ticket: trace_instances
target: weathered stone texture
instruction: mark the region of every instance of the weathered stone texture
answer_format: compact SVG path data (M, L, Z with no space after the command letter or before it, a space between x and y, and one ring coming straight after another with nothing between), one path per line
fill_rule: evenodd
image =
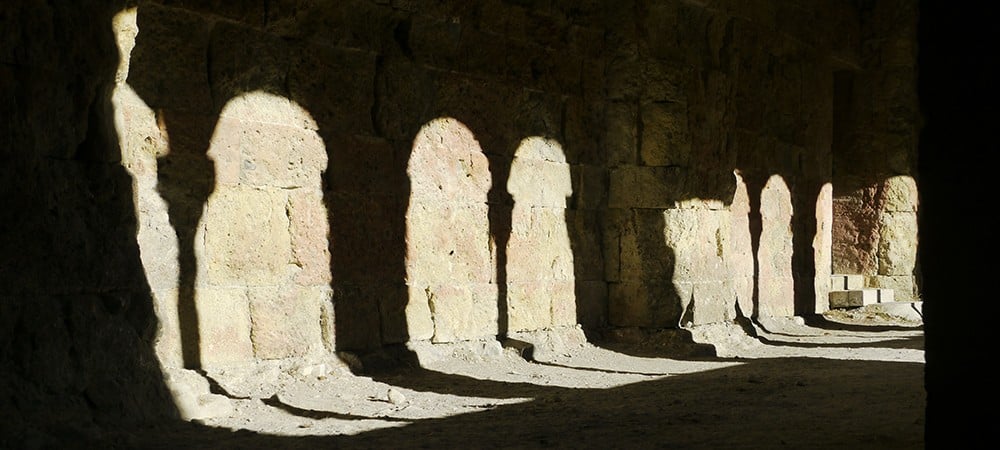
M757 256L759 273L758 283L759 289L759 311L763 316L794 316L794 285L791 265L792 251L792 232L790 223L793 211L788 187L780 177L771 177L760 196L762 228Z
M626 8L513 2L373 2L356 0L335 5L273 3L268 8L161 1L139 7L137 40L127 66L120 70L119 118L125 164L136 179L144 263L163 299L184 279L181 266L152 255L196 255L195 289L246 288L247 292L331 288L333 300L308 309L331 320L306 334L311 343L253 342L257 359L325 346L362 349L409 340L483 339L504 331L526 331L578 323L657 327L731 320L737 314L795 315L796 276L813 275L816 298L824 297L832 270L898 276L912 267L914 190L904 182L869 183L867 178L883 162L899 173L908 170L913 91L905 26L888 37L869 35L854 8L826 3L811 9L765 2L639 2ZM840 127L846 150L834 156L831 141L831 61L858 67L851 122ZM834 163L861 157L870 145L883 149L879 160L849 174L848 195L804 191L829 183ZM125 55L137 29L124 26L120 34ZM170 33L177 29L191 29L191 39L181 40ZM893 21L880 5L871 20ZM793 267L792 254L805 251L807 255ZM156 71L175 64L171 75Z

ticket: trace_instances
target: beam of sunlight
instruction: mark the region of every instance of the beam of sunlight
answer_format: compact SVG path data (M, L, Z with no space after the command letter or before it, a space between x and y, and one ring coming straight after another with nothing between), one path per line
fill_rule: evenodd
M815 274L814 281L814 308L811 312L821 314L829 309L829 293L831 289L832 261L833 199L833 184L828 182L823 185L818 193L815 205L816 232L812 244L814 259Z
M786 317L794 316L794 285L792 271L792 263L793 245L791 223L793 208L790 189L780 175L772 175L767 181L760 194L760 211L762 223L760 242L757 257L759 265L759 312L761 316Z
M566 220L566 203L572 192L570 168L558 141L537 137L530 137L523 140L515 152L506 188L514 200L511 223L511 235L507 247L508 325L511 332L539 330L576 325L576 306L573 255Z
M406 313L410 339L446 342L495 336L497 331L497 286L493 280L495 261L490 237L487 198L492 182L487 159L474 135L464 124L452 118L438 118L424 125L415 138L407 169L411 185L411 192L406 215L406 274L409 297Z

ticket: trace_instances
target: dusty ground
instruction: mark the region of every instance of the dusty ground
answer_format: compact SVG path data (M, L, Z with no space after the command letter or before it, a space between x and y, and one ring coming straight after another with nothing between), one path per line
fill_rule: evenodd
M537 344L527 351L491 342L460 346L412 348L400 355L416 358L402 369L380 370L377 358L362 362L370 368L362 375L353 374L341 360L305 365L218 369L207 373L230 398L231 413L163 429L121 434L110 440L123 447L146 448L793 448L923 448L925 406L923 332L917 309L888 311L877 306L849 311L835 311L805 323L802 319L773 320L758 324L701 326L674 333L646 334L626 331L588 340L577 330L543 336L517 337Z

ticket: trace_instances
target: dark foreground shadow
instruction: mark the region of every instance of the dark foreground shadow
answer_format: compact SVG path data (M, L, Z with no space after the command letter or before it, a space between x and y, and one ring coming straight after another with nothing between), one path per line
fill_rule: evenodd
M512 395L531 395L534 400L456 416L419 420L406 425L345 436L280 437L186 425L143 433L109 436L139 448L320 448L808 448L922 448L925 395L922 386L923 364L797 358L756 360L727 368L636 383L608 389L558 389L510 385ZM409 372L405 378L412 384L443 386L456 380L438 374Z

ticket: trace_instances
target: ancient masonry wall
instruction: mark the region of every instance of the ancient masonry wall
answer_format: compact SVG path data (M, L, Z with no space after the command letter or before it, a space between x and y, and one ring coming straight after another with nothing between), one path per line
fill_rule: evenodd
M918 133L921 126L916 94L917 52L916 43L917 23L916 4L904 2L878 2L861 12L862 41L857 66L845 67L840 74L838 95L842 110L834 155L834 213L833 268L837 273L865 274L869 286L893 289L897 300L915 300L919 298L919 268L917 262L917 224L918 198L916 179Z
M137 228L131 177L123 168L112 121L110 98L117 59L111 25L113 15L124 6L113 2L84 0L53 6L43 2L3 2L0 6L0 362L0 448L58 447L61 443L52 437L72 437L77 446L90 447L96 424L128 426L174 419L179 414L162 382L162 372L152 349L156 320L135 237Z
M307 2L194 2L145 1L119 15L115 25L122 57L113 99L123 162L134 181L139 243L159 322L155 349L166 366L225 365L259 360L317 356L336 350L366 351L415 340L441 342L488 339L502 334L603 326L660 328L731 320L738 315L783 316L824 311L830 272L840 269L830 251L846 232L834 233L835 135L835 102L836 72L846 66L855 71L854 80L882 79L894 73L892 62L870 60L871 30L893 29L871 21L871 13L840 2L559 1L412 2L392 0L354 0L323 6ZM912 271L913 262L903 258L915 230L901 226L915 209L905 205L880 215L886 276ZM857 95L880 109L909 104L913 92L904 90L891 95ZM912 150L878 141L867 147L882 161Z

